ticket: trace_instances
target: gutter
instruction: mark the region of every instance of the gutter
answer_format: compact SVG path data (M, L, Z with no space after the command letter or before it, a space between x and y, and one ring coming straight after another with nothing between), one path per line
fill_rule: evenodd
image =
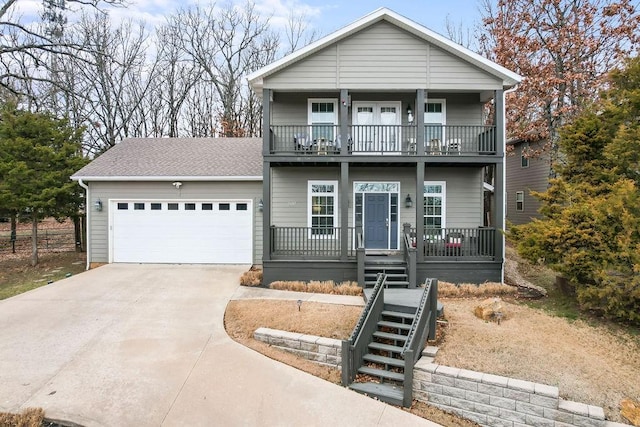
M90 191L88 185L83 182L82 178L78 178L78 183L84 190L85 188L86 200L85 204L86 222L86 270L90 269L91 250L90 229L91 231L90 222L91 209L90 200Z

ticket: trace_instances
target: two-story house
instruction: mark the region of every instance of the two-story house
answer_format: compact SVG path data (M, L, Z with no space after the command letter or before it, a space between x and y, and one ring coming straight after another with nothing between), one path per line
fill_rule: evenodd
M88 262L236 262L262 264L265 284L275 280L358 280L364 284L376 269L388 272L400 284L415 285L428 276L455 282L501 281L504 255L504 93L518 84L520 76L384 7L331 34L249 75L247 80L263 101L263 137L259 139L163 139L125 140L73 175L87 190L89 245ZM494 185L484 184L484 169L493 168ZM495 115L487 126L486 105L492 101ZM491 209L484 207L486 191L493 191Z
M408 269L415 255L415 272L408 272L412 283L428 276L458 282L500 281L502 277L504 212L504 92L519 83L520 76L383 7L344 28L251 74L247 79L263 100L263 231L263 266L265 279L362 279L362 268L373 262L385 267L400 259ZM494 203L489 221L484 218L483 195L483 169L495 168ZM494 101L494 125L486 126L485 105Z

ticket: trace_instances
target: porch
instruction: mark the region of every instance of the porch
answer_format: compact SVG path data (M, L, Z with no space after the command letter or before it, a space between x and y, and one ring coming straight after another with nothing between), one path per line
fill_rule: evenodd
M422 131L418 133L418 125L346 125L346 135L341 134L341 125L323 124L312 124L310 125L271 125L269 136L269 153L273 155L387 155L410 156L424 155L428 156L475 155L496 155L496 127L477 125L424 125ZM423 144L416 143L422 138Z

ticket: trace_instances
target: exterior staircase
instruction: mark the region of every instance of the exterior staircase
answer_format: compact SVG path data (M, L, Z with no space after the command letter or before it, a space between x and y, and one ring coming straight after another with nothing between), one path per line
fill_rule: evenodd
M367 395L374 396L381 400L394 405L403 406L405 381L405 374L404 370L405 362L402 355L409 331L416 314L388 310L386 306L377 323L377 329L372 335L372 340L368 345L368 351L363 357L363 365L357 369L358 376L355 382L350 385L351 389ZM371 381L359 381L366 377ZM408 388L413 385L407 384Z
M409 281L406 262L402 259L396 259L384 256L380 257L373 257L367 256L365 260L364 283L364 288L370 288L374 286L379 274L385 274L387 278L386 283L387 288L409 288Z
M387 275L380 273L354 330L349 339L342 341L342 384L355 391L365 394L394 405L409 407L412 401L413 367L421 355L427 340L435 338L435 333L437 310L437 279L426 279L417 308L403 305L385 303L385 294Z

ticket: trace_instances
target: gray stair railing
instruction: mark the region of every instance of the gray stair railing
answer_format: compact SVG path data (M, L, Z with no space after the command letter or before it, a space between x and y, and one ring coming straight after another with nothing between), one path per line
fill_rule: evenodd
M408 334L402 354L404 361L404 388L403 405L407 407L411 406L412 398L413 369L415 364L420 357L425 345L427 338L431 340L435 339L437 312L437 279L427 278L425 281L425 287L414 319Z
M377 323L384 308L384 288L386 280L386 274L379 273L378 277L371 296L367 302L353 332L348 340L342 340L342 367L341 378L343 386L349 386L355 379L358 368L362 365L364 356L368 350L368 346L371 341L374 332L377 328Z
M408 223L403 224L404 257L407 268L407 272L409 284L409 288L416 288L417 282L417 270L416 249L413 245L413 240L411 236L411 225Z

